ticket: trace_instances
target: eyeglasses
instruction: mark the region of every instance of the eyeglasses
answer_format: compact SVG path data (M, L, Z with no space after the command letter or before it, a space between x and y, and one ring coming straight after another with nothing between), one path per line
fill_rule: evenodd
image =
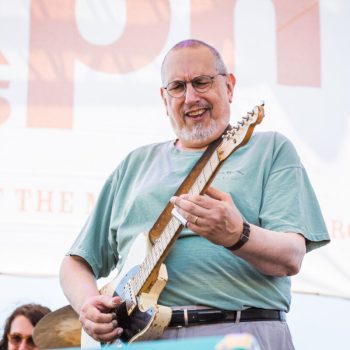
M7 335L8 340L12 345L16 346L20 345L23 340L26 340L27 345L30 347L36 347L32 335L23 335L19 333L13 333Z
M187 83L190 83L195 90L200 93L203 93L207 91L212 87L214 78L220 75L225 77L227 74L220 73L213 76L205 75L198 76L189 81L185 81L177 80L171 82L164 87L167 91L170 96L176 98L183 97L186 93Z

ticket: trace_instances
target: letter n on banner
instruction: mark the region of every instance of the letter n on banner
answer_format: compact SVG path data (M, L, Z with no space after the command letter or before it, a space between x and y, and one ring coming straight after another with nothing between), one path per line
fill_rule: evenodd
M276 32L277 70L278 82L285 85L308 86L320 86L321 82L320 74L320 17L319 0L272 0L276 14ZM222 54L224 60L230 70L234 72L235 60L235 45L233 28L236 0L227 0L223 1L213 0L191 0L191 37L198 38L208 42L215 46Z
M314 86L318 87L321 85L320 60L320 7L319 0L295 0L291 1L279 0L273 0L276 12L276 26L278 82L285 85L310 86Z
M9 102L5 99L0 96L0 124L1 124L8 120L11 112L11 108ZM10 84L8 81L4 81L0 80L0 91L1 93L1 89L8 89ZM7 65L9 64L4 56L0 51L0 65Z
M223 59L228 67L230 71L234 71L235 64L234 59L235 48L234 44L233 21L235 7L237 0L227 0L223 1L211 0L191 0L191 37L198 38L207 42L217 48L222 55Z
M141 68L154 60L163 47L168 35L170 19L170 7L167 0L158 0L126 1L126 22L123 34L117 41L109 45L95 45L87 42L80 34L77 27L75 15L76 0L31 0L31 23L30 28L29 51L28 114L27 126L39 128L72 128L73 118L74 65L77 60L96 70L111 73L124 73L133 71Z

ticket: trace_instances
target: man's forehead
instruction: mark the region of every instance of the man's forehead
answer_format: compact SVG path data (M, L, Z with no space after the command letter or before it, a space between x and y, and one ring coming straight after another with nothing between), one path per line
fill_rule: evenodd
M178 48L173 50L169 52L165 59L163 68L164 78L166 79L170 78L174 76L186 74L195 74L196 72L199 74L207 74L212 73L212 69L215 68L215 61L213 55L207 47L203 46L197 47L190 47ZM207 71L211 69L211 72Z

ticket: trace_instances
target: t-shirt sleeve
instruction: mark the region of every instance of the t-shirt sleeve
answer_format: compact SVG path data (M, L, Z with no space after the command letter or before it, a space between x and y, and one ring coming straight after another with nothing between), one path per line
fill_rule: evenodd
M275 144L271 168L263 190L263 199L260 214L260 218L261 226L274 231L291 232L296 232L302 234L306 239L307 252L326 244L330 241L318 201L305 169L301 163L296 151L291 142L282 135L277 134Z
M118 260L116 239L113 239L114 235L110 231L110 221L115 195L118 173L114 172L106 181L100 193L94 209L82 229L72 246L66 255L76 255L82 257L91 267L96 278L104 277L108 275L111 270L115 267Z

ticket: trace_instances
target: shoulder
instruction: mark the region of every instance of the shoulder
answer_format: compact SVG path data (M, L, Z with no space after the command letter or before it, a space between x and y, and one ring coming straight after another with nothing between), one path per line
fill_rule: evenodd
M278 146L285 144L289 144L292 145L292 142L284 135L278 132L274 131L267 131L263 132L256 132L252 135L251 140L252 141L261 145L263 143L267 145L270 144L275 147Z
M128 171L132 168L133 170L141 168L143 164L147 164L150 160L154 160L161 154L168 152L170 148L172 141L165 141L165 142L149 144L136 148L129 153L119 164L110 177L110 181L114 181L124 173Z
M291 140L284 135L278 132L272 131L265 132L257 132L252 135L250 143L252 148L259 149L264 152L270 152L273 157L279 156L280 154L293 155L297 155L297 152Z
M133 150L129 153L125 159L126 160L131 159L135 157L142 157L146 155L159 152L164 150L165 151L170 148L169 147L172 141L164 141L166 142L147 144L149 145L144 145Z
M151 159L157 158L162 154L166 153L170 150L171 141L164 141L166 142L156 143L150 144L139 147L130 152L121 163L124 166L128 166L135 163L135 162L139 164L146 163Z
M293 143L285 136L279 132L271 131L265 132L255 132L247 144L242 149L240 155L245 158L248 158L250 162L256 165L259 164L263 165L268 168L281 169L287 167L302 167L301 162Z

